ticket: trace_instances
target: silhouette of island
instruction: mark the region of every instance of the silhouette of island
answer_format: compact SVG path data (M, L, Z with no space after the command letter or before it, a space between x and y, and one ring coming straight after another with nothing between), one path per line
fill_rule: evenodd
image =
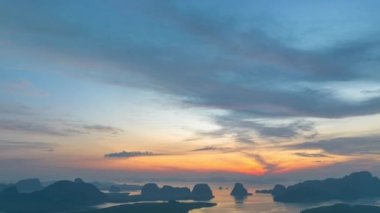
M212 193L211 188L206 184L196 184L191 192L188 187L175 187L166 185L161 188L155 183L148 183L143 186L140 195L129 195L122 193L111 193L107 194L107 202L128 202L151 201L158 201L181 200L189 200L206 201L210 200L214 197Z
M106 197L104 193L100 192L96 187L91 184L80 181L79 182L77 178L75 182L69 181L59 181L47 187L41 191L32 193L32 195L37 196L41 199L45 201L60 202L65 202L82 205L83 204L97 204L105 201Z
M106 198L105 194L99 191L96 187L89 183L68 181L58 181L39 191L28 193L20 193L15 184L8 187L0 193L0 211L11 212L51 212L77 208L90 205L99 204L105 202Z
M149 184L145 184L142 188L141 192L141 196L148 196L146 197L152 196L156 196L160 194L160 189L158 185L154 183L147 183Z
M39 179L37 178L30 178L32 179L27 179L21 180L16 183L16 185L18 192L23 193L30 193L36 191L42 190L43 188L43 187Z
M254 191L256 192L254 193L265 194L272 194L273 190L274 189L259 189Z
M110 193L120 193L121 192L121 188L115 185L111 185L108 190Z
M195 200L212 200L210 199L214 198L212 191L208 184L196 184L191 192L192 198Z
M272 194L273 197L274 195L274 197L279 195L286 191L286 187L280 184L276 184L273 189L256 190L256 193L268 194Z
M161 188L159 188L157 184L151 183L150 183L143 186L141 192L141 196L143 197L156 199L165 200L173 200L173 199L177 200L186 199L190 199L192 196L190 189L186 187L174 187L166 185L165 185Z
M10 185L0 192L0 212L20 212L31 213L37 212L41 213L46 212L64 212L88 209L90 206L107 202L128 202L159 201L182 200L209 200L213 198L211 188L206 184L196 184L191 192L189 188L183 187L175 187L166 185L160 188L156 184L152 183L144 185L140 195L129 195L129 193L103 193L92 184L84 182L81 178L77 178L73 181L69 181L65 180L56 182L38 191L34 191L29 193L23 193L28 190L36 190L32 186L38 186L38 179L30 179L26 181L19 181L24 188L22 193L18 190L18 184ZM172 209L173 206L182 212L186 212L190 209L206 206L210 206L210 204L199 203L191 204L172 203L164 204L163 209ZM143 205L141 208L145 208Z
M274 193L272 191L274 200L280 202L318 202L332 200L353 200L363 198L377 197L380 196L380 180L376 177L372 176L372 174L363 170L362 172L357 172L341 178L330 178L323 180L315 180L307 181L290 186L289 186L284 190L282 187Z
M92 184L96 186L99 190L112 192L115 193L123 191L135 191L143 189L141 185L127 184L120 184L109 182L99 182L95 181L97 182L91 182ZM119 188L120 190L120 191L118 190ZM115 190L117 191L114 191Z
M380 211L380 207L376 206L364 205L356 205L340 204L336 204L331 206L326 206L309 209L307 209L300 212L302 213L379 213Z
M217 204L211 203L197 202L187 203L183 203L174 201L170 201L165 203L144 203L128 204L111 207L107 208L88 211L85 213L120 213L122 212L135 213L187 213L191 210L196 209L215 206Z
M252 195L252 193L248 193L247 189L242 185L244 184L239 183L235 183L235 184L232 191L231 191L230 195L235 197L236 198L242 198L246 197L250 195Z

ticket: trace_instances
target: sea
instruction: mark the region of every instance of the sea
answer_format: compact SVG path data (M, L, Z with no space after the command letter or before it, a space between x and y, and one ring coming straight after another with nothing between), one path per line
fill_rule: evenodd
M273 187L273 185L259 185L243 184L252 195L243 200L235 200L230 194L234 184L228 184L224 183L216 184L209 184L213 191L215 198L214 198L208 202L217 203L217 206L212 207L192 210L190 213L298 213L302 210L320 206L331 205L338 203L344 203L341 201L333 201L317 203L308 203L304 204L288 203L274 202L272 196L269 194L256 194L255 189L269 189ZM349 204L354 204L375 205L380 206L380 198L373 199L363 199L352 202ZM176 186L185 186L191 189L194 184L172 183L158 183L159 186L167 185ZM103 208L117 205L121 205L119 204L108 203L97 206L97 208ZM132 194L139 194L139 192L132 192ZM191 201L181 201L184 202L193 202Z

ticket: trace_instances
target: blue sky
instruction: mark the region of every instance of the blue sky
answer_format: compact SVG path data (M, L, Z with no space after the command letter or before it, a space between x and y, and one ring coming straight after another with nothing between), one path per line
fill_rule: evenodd
M377 164L380 149L378 124L380 108L379 58L380 53L378 1L171 1L43 1L0 1L0 133L0 170L9 171L9 179L32 175L54 178L51 174L59 169L70 175L92 176L107 171L119 174L133 174L135 178L146 177L146 172L164 176L165 172L196 173L200 178L211 172L227 178L234 175L273 177L301 174L305 177L319 171L334 171L336 175L365 168L380 174ZM199 168L193 166L202 161L210 162ZM8 168L9 162L14 162L14 167Z

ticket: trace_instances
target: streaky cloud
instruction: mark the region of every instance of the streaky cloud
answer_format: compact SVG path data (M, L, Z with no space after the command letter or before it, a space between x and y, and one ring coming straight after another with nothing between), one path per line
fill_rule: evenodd
M195 152L213 151L228 152L233 152L237 150L230 147L226 147L214 146L206 146L204 147L192 150L190 151Z
M328 155L323 153L316 153L300 152L295 152L297 153L292 153L295 155L308 158L329 158L332 157Z
M156 153L145 151L146 152L136 151L130 151L132 152L124 151L120 151L122 152L109 153L104 155L105 158L131 158L138 157L151 156L155 156L164 155L162 154Z
M23 121L19 120L15 120L5 119L7 120L2 119L1 121L0 119L0 130L13 131L27 133L33 133L47 135L59 136L63 136L67 135L66 133L57 129L46 124L39 123L35 122Z
M278 167L276 164L268 162L265 158L260 155L261 154L251 153L244 152L242 153L249 157L253 159L265 169L267 174L273 173Z
M99 132L103 132L108 133L117 134L121 132L123 132L123 130L119 128L114 127L105 125L85 125L84 124L83 129L91 131Z
M248 118L252 118L251 117L238 114L229 114L225 115L219 116L214 117L215 123L221 127L217 130L206 132L201 132L200 135L205 136L217 138L230 135L234 138L236 142L251 144L255 143L254 140L254 136L255 134L262 138L277 139L288 139L298 137L307 137L305 138L315 137L317 134L313 122L304 120L299 120L295 121L285 124L280 124L274 125L264 121L258 121Z
M322 150L328 153L339 155L376 155L380 154L380 137L375 135L368 136L346 137L333 138L324 140L315 141L311 141L298 144L290 145L283 147L292 150L301 149L307 149Z
M11 140L1 139L0 142L0 149L1 151L8 150L13 150L36 149L40 149L46 151L54 151L54 149L57 145L53 143L42 142L28 141L21 141Z

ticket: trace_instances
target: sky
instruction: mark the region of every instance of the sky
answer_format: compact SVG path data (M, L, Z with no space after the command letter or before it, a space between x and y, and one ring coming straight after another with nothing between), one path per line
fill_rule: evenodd
M380 126L380 54L379 1L315 0L310 1L224 0L195 1L165 0L111 0L107 1L93 0L37 0L33 1L1 0L0 5L0 166L2 182L33 176L48 179L83 177L88 179L142 181L157 180L171 180L188 181L195 180L224 181L241 180L261 182L279 180L290 180L343 175L354 171L368 170L380 176Z

